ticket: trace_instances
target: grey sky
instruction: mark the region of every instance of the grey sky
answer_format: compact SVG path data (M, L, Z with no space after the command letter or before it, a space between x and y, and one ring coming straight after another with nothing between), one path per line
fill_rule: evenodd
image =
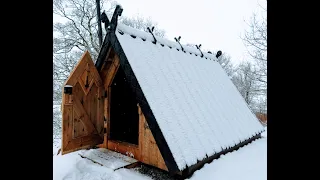
M202 49L208 49L216 51L220 50L229 54L233 62L237 63L250 57L246 54L246 49L240 37L244 32L247 27L244 20L249 20L254 12L261 13L262 11L258 4L258 3L266 7L266 0L133 0L117 0L117 2L123 6L123 15L129 17L139 14L144 17L149 17L154 21L158 23L158 26L166 31L167 38L171 40L175 37L181 36L181 42L184 44L189 43L202 44ZM54 21L57 19L54 15Z

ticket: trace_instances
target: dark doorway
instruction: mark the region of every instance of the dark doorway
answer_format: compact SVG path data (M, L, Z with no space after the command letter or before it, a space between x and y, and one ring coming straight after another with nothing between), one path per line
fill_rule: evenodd
M139 118L138 111L137 102L133 93L127 81L123 70L120 66L114 78L111 86L110 119L110 140L116 140L126 142L138 145L139 125Z

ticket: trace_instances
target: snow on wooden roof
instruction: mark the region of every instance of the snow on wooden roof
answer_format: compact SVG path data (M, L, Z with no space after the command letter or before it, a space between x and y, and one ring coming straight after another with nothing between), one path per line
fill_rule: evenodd
M234 146L262 132L263 128L225 72L217 61L214 55L207 53L203 53L205 57L200 57L201 53L198 49L186 46L182 46L186 52L182 52L179 43L156 37L157 43L153 43L153 37L150 33L144 32L131 28L119 23L116 31L116 35L135 75L147 100L177 165L180 171L192 165L223 150Z

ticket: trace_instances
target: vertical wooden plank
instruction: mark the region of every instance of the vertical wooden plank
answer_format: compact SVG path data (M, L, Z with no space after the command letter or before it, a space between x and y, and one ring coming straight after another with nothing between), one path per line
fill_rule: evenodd
M82 96L83 102L82 100L83 106L83 107L86 111L86 113L89 117L88 119L91 123L92 121L90 114L91 110L90 108L89 110L89 106L91 102L88 101L91 101L91 95L89 92L87 95L83 94ZM80 117L80 114L79 115Z
M64 105L63 109L63 119L62 123L63 130L62 143L62 147L66 147L68 144L70 140L71 142L72 137L73 117L73 106L71 105Z
M96 115L97 119L97 124L100 128L100 129L99 133L101 134L105 134L103 133L104 131L104 90L102 86L101 85L98 89L98 96L97 100L98 98L97 108L98 110Z
M107 121L108 118L108 113L107 109L109 108L108 105L108 101L109 97L107 96L108 97L104 98L104 108L105 112L104 110L104 116ZM106 93L108 93L107 91Z
M160 152L159 148L157 146L157 167L161 168L159 169L167 170L165 163Z
M140 155L141 155L140 159L142 159L144 155L143 154L144 149L142 148L144 147L143 144L144 140L143 127L144 125L143 118L140 106L138 105L140 104L137 104L138 108L139 120L139 147Z
M63 113L63 118L62 123L63 129L62 154L75 151L75 150L96 145L103 142L103 114L99 118L98 105L99 107L98 96L99 98L98 88L103 86L102 81L97 70L94 65L88 51L86 51L83 55L78 63L64 84L73 86L72 95L65 95L63 92L63 99L61 108ZM84 86L89 82L89 86ZM103 108L103 102L101 107ZM102 110L100 113L104 113Z
M73 102L73 95L68 95L68 104L72 104Z
M104 104L99 104L103 107L98 108L102 111L103 111L103 117L101 117L105 120L103 121L104 123L104 127L107 131L108 127L109 129L107 121L108 117L108 95L106 98L105 96L102 102ZM103 147L106 148L107 148L108 135L106 130L104 133L104 138ZM105 88L100 88L99 90L101 95L104 95L105 91L107 96L107 90L103 89Z
M142 143L141 156L142 154L141 160L143 163L151 165L167 171L168 171L162 156L156 143L151 131L148 126L147 122L143 113L141 110L140 106L139 108L140 118L139 118L141 121L142 122L139 130L143 137L141 138L142 142L141 145Z
M151 162L150 160L151 165L156 166L157 166L158 162L157 164L158 160L157 155L157 146L152 134L150 129L148 129L148 136L150 137L149 139L150 143L150 147L151 151L150 156Z
M98 95L99 91L98 93L99 88L97 87L95 83L94 83L91 90L90 91L91 95L93 100L91 101L89 102L91 102L90 106L91 112L91 119L96 122L93 123L97 126L94 128L96 128L99 135L100 131L100 128L103 127L103 124L101 124L101 120L97 117L99 111L98 107L99 103L98 105L99 100L98 102L99 93Z
M94 84L89 91L86 97L85 96L84 106L86 107L87 113L90 118L90 120L96 129L99 128L98 123L97 125L98 120L96 116L97 114L97 93L98 89L96 85Z
M149 138L148 142L149 140L149 161L150 165L155 166L154 151L155 151L154 148L155 150L154 145L152 141L152 138ZM148 137L150 137L149 130L148 131Z
M64 95L63 98L64 96L64 100L62 102L66 103L65 104L69 103L69 95Z
M107 148L108 146L108 142L107 142L110 135L110 108L109 104L111 103L111 88L110 86L115 75L118 67L114 65L115 61L115 59L113 55L112 57L107 57L108 59L108 63L107 61L105 64L107 64L108 66L104 66L104 69L99 73L102 74L104 76L103 79L103 87L105 87L101 89L101 97L106 92L107 97L103 99L101 106L102 106L101 111L105 112L101 114L103 114L102 118L107 120L104 123L104 127L106 128L106 132L104 136L104 143ZM110 62L111 62L110 67L108 64L109 61ZM118 65L119 67L119 62Z
M107 131L107 136L109 140L110 134L110 110L111 106L110 108L111 98L110 99L111 95L112 91L111 93L111 87L106 88L108 89L107 92L108 90L107 94L108 92L108 100L107 98L108 103L107 116L107 128L108 126Z
M149 146L150 142L149 144L148 128L147 123L143 114L142 115L143 119L143 123L144 139L144 153L143 151L144 157L144 161L146 164L150 164L149 153L150 148Z

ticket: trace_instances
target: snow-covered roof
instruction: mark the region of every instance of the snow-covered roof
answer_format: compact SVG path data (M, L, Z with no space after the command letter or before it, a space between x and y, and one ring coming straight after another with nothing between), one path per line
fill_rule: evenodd
M153 36L149 33L134 29L119 23L116 31L116 35L141 88L178 167L180 171L189 166L193 165L205 158L220 152L224 149L232 147L262 132L264 128L259 122L254 114L250 110L239 92L220 65L213 54L205 53L203 58L198 49L186 46L182 46L186 52L182 52L179 43L162 38L156 36L157 44L153 43Z

